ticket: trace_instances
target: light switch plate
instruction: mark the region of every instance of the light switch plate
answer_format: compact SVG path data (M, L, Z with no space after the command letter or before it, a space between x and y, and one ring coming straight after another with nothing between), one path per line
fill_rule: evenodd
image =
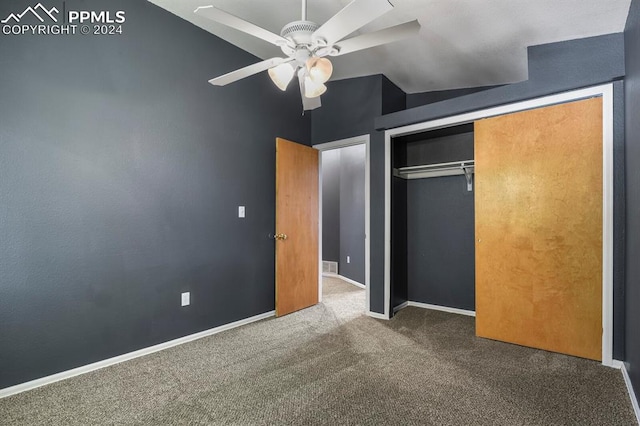
M350 256L347 256L346 259L346 261L349 265L350 261Z
M183 292L185 293L181 293L181 306L186 306L190 305L190 292Z
M241 218L245 218L245 206L239 206L238 209L238 217Z

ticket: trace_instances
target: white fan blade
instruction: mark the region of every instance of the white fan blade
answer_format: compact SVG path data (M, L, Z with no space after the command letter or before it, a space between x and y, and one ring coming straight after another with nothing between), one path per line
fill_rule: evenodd
M314 32L312 36L314 40L322 39L326 41L327 45L331 45L387 12L393 9L393 5L387 0L354 0L346 6Z
M289 43L286 39L278 35L249 22L221 10L211 5L207 6L200 6L193 12L217 22L261 39L278 46Z
M298 74L299 85L300 87L300 91L303 107L303 111L313 110L321 106L321 101L319 96L314 98L306 98L305 94L304 73L302 69Z
M339 51L331 56L338 56L353 52L396 41L413 36L417 35L421 27L417 20L409 22L373 32L368 33L338 42L334 46Z
M241 79L248 77L276 66L284 62L291 61L291 58L282 58L276 57L260 62L248 66L228 73L210 80L209 83L218 86L223 86Z

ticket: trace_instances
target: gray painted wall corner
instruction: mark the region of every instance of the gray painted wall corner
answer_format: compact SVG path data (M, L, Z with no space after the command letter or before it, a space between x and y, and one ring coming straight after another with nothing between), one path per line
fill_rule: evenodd
M625 361L637 398L640 391L640 261L640 194L640 133L640 72L640 1L632 0L624 34L625 40L625 64L626 68L625 87L625 136L626 210L626 268L625 272L626 308L626 328Z

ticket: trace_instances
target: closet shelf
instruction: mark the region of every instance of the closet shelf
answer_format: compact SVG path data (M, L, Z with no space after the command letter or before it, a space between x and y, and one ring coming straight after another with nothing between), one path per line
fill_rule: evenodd
M405 179L415 179L460 175L468 175L474 172L474 160L466 160L464 161L460 161L444 163L403 167L394 169L394 176Z

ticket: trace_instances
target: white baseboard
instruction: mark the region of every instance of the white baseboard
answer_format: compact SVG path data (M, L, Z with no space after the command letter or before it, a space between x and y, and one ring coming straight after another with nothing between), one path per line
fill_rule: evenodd
M338 278L348 283L360 288L365 289L366 289L366 286L354 280L348 278L341 275L337 275Z
M609 367L622 370L624 368L624 363L621 361L613 359L611 363L611 365L608 365Z
M332 277L340 279L348 283L363 289L366 289L366 286L356 281L343 276L338 274L330 273L323 272L322 276Z
M640 410L637 398L632 385L628 372L624 363L622 363L621 369L623 376L631 401L636 417L638 424L640 424Z
M399 305L395 306L393 310L394 314L399 311L409 306L409 302L407 301Z
M385 320L389 320L389 319L386 315L379 313L371 311L367 311L366 314L371 317L373 318Z
M422 303L420 302L408 301L406 306L410 306L417 307L427 309L442 311L450 313L458 314L462 315L475 317L476 313L473 311L456 308L437 305Z
M159 344L86 365L27 382L16 385L6 388L0 390L0 399L59 381L90 372L166 349L219 333L231 329L274 316L276 311L268 312L203 331Z

